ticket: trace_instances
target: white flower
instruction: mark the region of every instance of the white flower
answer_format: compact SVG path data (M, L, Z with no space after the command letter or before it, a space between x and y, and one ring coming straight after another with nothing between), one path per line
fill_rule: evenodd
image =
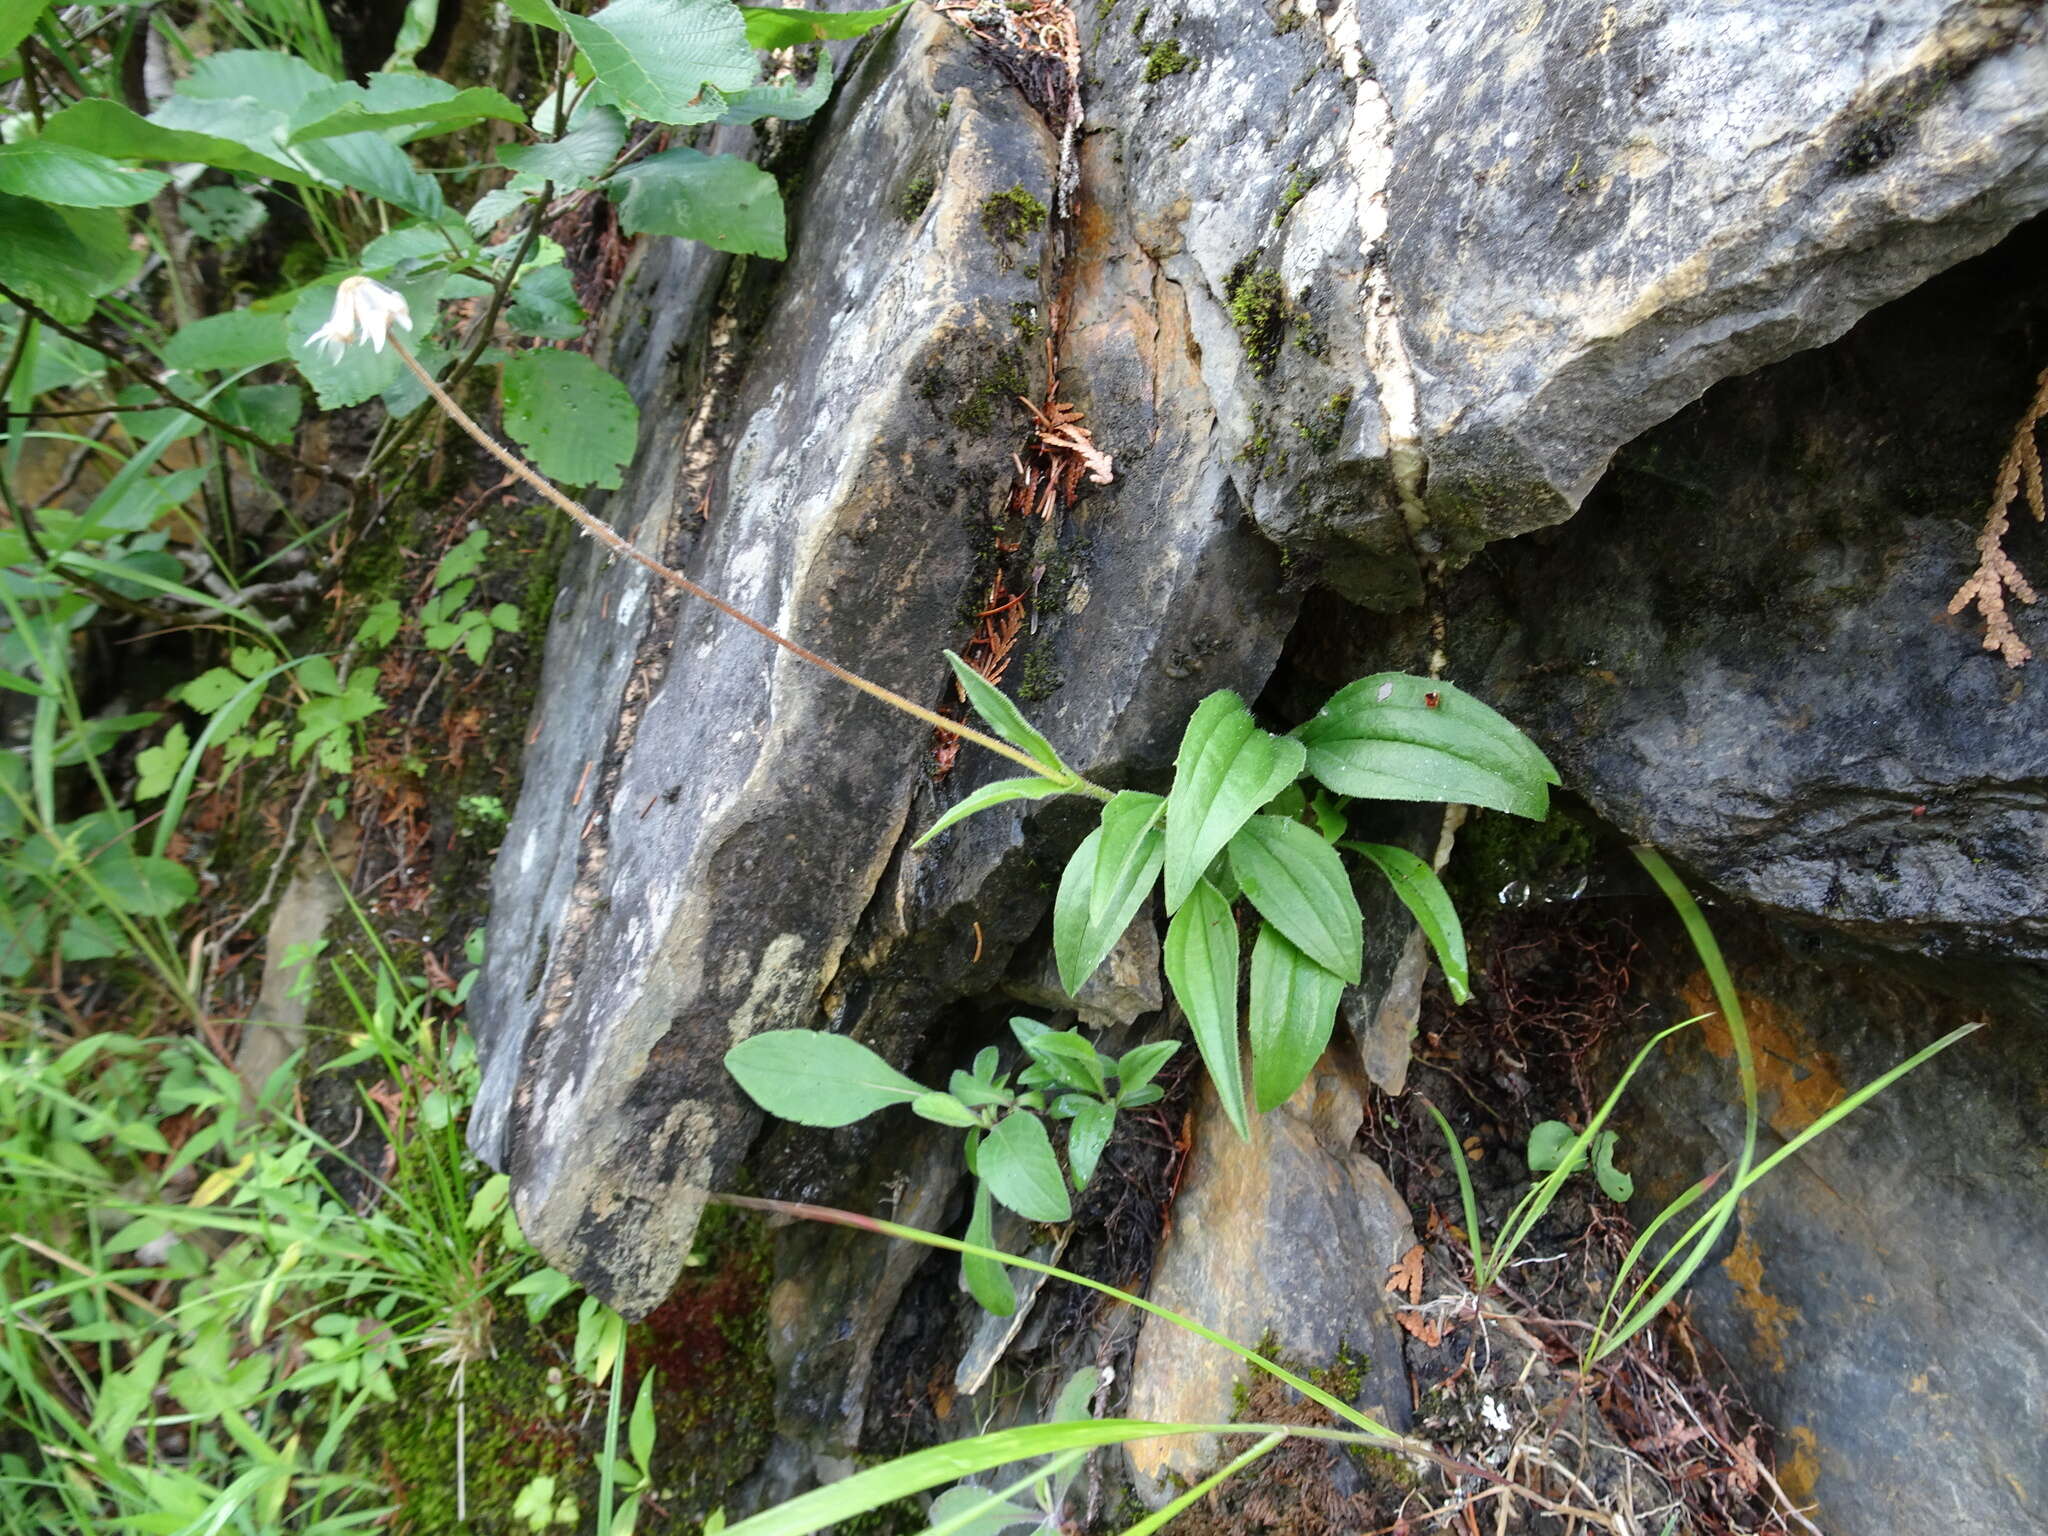
M336 289L334 306L328 322L308 339L324 349L330 362L338 361L344 348L360 339L368 340L374 351L381 352L392 324L410 332L414 327L404 296L366 276L356 275L343 279Z

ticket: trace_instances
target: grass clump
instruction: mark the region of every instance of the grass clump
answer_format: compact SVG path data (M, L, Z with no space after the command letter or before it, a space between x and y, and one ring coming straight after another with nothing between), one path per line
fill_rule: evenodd
M896 199L894 211L901 222L913 222L920 217L929 203L935 190L935 179L927 174L918 176L906 183Z

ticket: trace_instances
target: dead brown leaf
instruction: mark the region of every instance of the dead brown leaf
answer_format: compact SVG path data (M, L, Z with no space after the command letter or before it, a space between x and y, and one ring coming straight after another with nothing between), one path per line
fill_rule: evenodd
M1417 1242L1398 1260L1388 1267L1390 1278L1386 1288L1390 1292L1399 1293L1405 1292L1410 1303L1420 1302L1423 1279L1423 1246Z

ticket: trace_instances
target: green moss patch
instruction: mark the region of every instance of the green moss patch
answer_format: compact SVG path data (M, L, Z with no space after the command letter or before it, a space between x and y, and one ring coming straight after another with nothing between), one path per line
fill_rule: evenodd
M1019 183L985 199L981 208L981 224L988 239L997 250L1000 263L1006 270L1014 260L1014 248L1022 246L1034 232L1045 225L1048 215L1045 205Z

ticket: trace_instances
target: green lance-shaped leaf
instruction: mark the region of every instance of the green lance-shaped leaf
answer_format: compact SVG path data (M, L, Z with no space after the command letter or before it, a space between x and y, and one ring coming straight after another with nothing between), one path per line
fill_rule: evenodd
M821 41L854 39L894 18L908 7L906 3L879 9L843 12L740 6L747 38L753 48L772 51Z
M621 229L627 234L654 233L696 240L722 251L781 259L787 256L783 202L775 179L756 164L735 155L710 155L682 146L648 158L620 171L611 184L618 203Z
M1101 811L1101 840L1097 848L1089 901L1090 921L1101 920L1118 910L1132 883L1146 867L1166 804L1162 797L1135 791L1124 791L1117 794Z
M979 812L1007 802L1048 798L1065 792L1060 784L1048 779L1034 777L998 780L980 788L949 809L912 845L919 849L949 827Z
M1129 874L1114 900L1098 918L1090 912L1097 855L1104 835L1100 828L1083 840L1065 869L1055 900L1053 923L1055 956L1062 986L1069 996L1076 996L1129 927L1156 880L1164 858L1164 836L1155 826L1144 836L1142 859L1129 867Z
M1240 1136L1249 1139L1237 1028L1237 1000L1240 946L1236 923L1229 904L1207 879L1198 882L1169 924L1164 951L1165 974L1190 1022L1195 1043L1217 1088L1224 1110Z
M1118 1060L1114 1069L1119 1081L1120 1098L1145 1088L1179 1049L1178 1041L1159 1041L1136 1047Z
M1329 1043L1344 985L1341 978L1307 957L1268 922L1262 923L1253 950L1250 976L1249 1033L1253 1064L1253 1102L1260 1112L1268 1111L1285 1102L1306 1079Z
M943 654L976 714L1000 737L1045 765L1078 780L1041 733L1030 724L1011 700L959 656L949 650Z
M1014 1287L1005 1268L991 1259L978 1254L962 1254L962 1275L970 1292L984 1309L995 1315L1008 1317L1014 1314L1017 1303ZM986 1249L994 1249L992 1198L986 1180L977 1178L967 1242Z
M1462 1004L1470 997L1468 954L1461 922L1444 884L1427 862L1397 846L1352 842L1339 845L1369 859L1385 875L1395 893L1407 907L1435 952L1455 1002Z
M276 178L300 186L317 184L319 178L306 168L262 152L251 146L272 141L258 136L246 142L218 131L198 131L145 119L119 103L100 97L79 102L48 118L42 137L43 142L68 144L117 159L147 159L174 162L197 162L249 176Z
M1340 855L1315 832L1290 819L1260 815L1247 822L1230 843L1231 867L1244 892L1262 916L1307 956L1354 986L1361 980L1363 919Z
M621 485L621 467L631 459L637 442L638 411L623 382L581 353L542 349L517 353L504 368L505 428L544 474L564 484L615 489Z
M1058 1162L1042 1122L1030 1111L1015 1111L1004 1118L982 1141L977 1153L977 1171L997 1200L1026 1219L1039 1222L1058 1222L1070 1219L1071 1205Z
M1306 752L1299 742L1262 731L1236 693L1221 691L1204 698L1189 721L1176 761L1176 771L1168 803L1165 868L1166 907L1170 915L1244 823L1302 772Z
M929 1090L895 1069L869 1048L843 1036L808 1030L780 1030L758 1033L730 1049L723 1060L727 1069L755 1104L776 1117L809 1126L836 1127L851 1124L881 1109L922 1098Z
M0 192L52 204L74 207L123 207L145 202L170 183L164 173L127 166L91 150L31 138L0 146Z
M755 84L760 67L738 8L727 0L615 0L591 18L561 11L560 18L614 103L636 118L677 125L711 121L723 110L718 93L743 90Z
M1539 820L1548 815L1547 787L1559 782L1554 768L1529 739L1489 706L1445 682L1386 672L1357 681L1333 696L1316 717L1292 733L1307 749L1307 768L1320 781L1338 793L1361 797L1480 805Z
M1068 1155L1074 1189L1083 1190L1092 1179L1101 1155L1113 1132L1116 1118L1115 1106L1095 1099L1077 1098L1069 1126Z

